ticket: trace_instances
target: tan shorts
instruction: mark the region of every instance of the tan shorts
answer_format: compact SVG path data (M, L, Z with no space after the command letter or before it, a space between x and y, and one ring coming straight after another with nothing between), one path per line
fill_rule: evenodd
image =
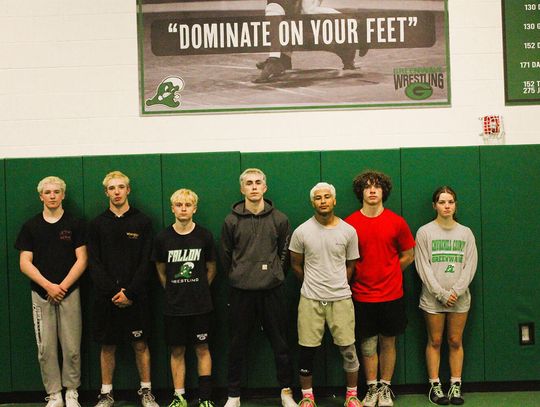
M332 335L335 344L339 346L347 346L355 343L355 318L353 302L351 298L337 301L332 301L324 302L310 299L300 296L300 300L298 308L298 329L299 345L309 347L316 347L321 345L326 323Z

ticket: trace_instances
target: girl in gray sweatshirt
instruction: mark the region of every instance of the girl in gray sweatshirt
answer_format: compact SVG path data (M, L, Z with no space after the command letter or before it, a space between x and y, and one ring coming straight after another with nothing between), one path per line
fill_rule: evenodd
M455 191L447 186L437 188L433 195L433 207L437 214L436 219L418 229L416 237L415 266L423 284L419 307L424 311L428 338L426 349L426 359L429 381L431 385L429 396L431 402L438 405L461 405L464 401L461 392L461 378L463 362L463 349L462 338L471 301L469 286L476 272L478 258L474 235L469 228L458 223L455 218L457 198ZM446 326L449 346L449 360L451 376L451 385L447 396L443 391L439 377L440 349L445 328Z

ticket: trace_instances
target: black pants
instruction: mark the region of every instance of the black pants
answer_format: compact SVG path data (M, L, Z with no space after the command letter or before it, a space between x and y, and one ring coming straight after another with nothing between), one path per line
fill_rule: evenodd
M228 367L229 397L240 397L240 390L242 367L247 350L249 340L256 323L262 325L263 330L270 342L274 355L277 373L277 379L281 388L291 386L293 379L292 363L287 338L287 317L283 287L279 286L268 290L243 290L230 287L229 310L229 319L230 337Z

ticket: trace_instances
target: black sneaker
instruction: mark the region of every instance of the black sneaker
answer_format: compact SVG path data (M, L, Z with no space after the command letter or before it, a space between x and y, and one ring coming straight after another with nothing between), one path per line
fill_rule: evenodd
M436 382L431 384L431 387L428 396L431 403L438 405L449 405L449 400L442 390L442 386L440 382Z
M292 69L292 61L290 56L289 55L281 54L280 58L279 59L283 66L285 70L289 70ZM257 62L256 65L257 69L262 70L263 70L269 59L270 58L266 59L267 60Z
M340 57L343 64L343 70L355 70L356 68L354 62L357 50L356 49L351 47L346 47L348 48L343 48L337 51L336 54Z
M451 404L456 405L462 405L464 404L464 400L461 393L461 382L454 382L456 383L452 384L449 390L448 395L449 400Z
M285 68L281 62L280 58L270 57L265 64L263 69L259 77L252 82L257 83L265 83L272 82L276 78L284 74L285 72Z

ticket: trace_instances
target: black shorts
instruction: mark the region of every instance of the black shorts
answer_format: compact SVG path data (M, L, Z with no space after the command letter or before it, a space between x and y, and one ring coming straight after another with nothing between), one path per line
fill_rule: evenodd
M404 333L407 325L407 320L405 308L405 301L403 297L396 300L385 302L374 303L354 301L355 309L356 335L357 339L371 337L379 334L385 336L392 337Z
M185 316L172 316L164 315L165 333L165 338L167 346L185 346L189 344L193 344L195 345L209 343L211 320L212 313L206 313L204 314Z
M95 341L103 345L117 345L125 341L129 342L146 341L148 337L149 305L147 297L136 299L131 306L120 308L113 304L110 298L96 297L94 304L93 317L94 337Z

